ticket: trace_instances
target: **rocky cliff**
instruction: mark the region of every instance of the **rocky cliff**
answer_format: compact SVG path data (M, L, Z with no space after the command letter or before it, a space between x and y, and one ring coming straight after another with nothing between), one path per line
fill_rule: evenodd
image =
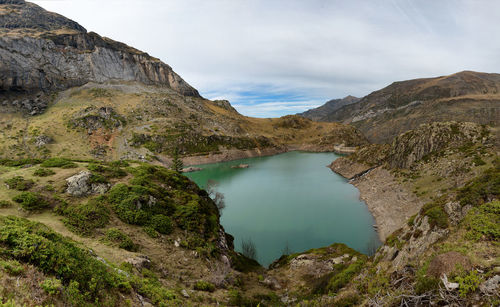
M21 1L2 1L0 5L0 63L0 89L4 98L3 106L12 105L34 114L44 110L49 100L48 95L52 92L92 82L100 83L113 80L130 81L137 81L145 84L169 87L183 95L199 97L199 93L174 72L171 67L157 59L126 45L87 31L80 25L62 16L48 12L34 4Z

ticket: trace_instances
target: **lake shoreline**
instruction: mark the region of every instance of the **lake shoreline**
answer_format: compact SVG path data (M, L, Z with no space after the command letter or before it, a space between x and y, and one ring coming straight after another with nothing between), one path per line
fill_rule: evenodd
M261 149L257 148L248 150L232 149L228 149L217 152L212 152L206 155L201 155L187 156L182 158L185 167L191 167L199 165L214 163L225 162L249 158L272 156L294 151L299 151L315 153L330 152L341 155L349 154L352 153L352 149L338 146L323 146L304 144L299 145L292 145L281 147L270 147Z
M357 163L345 158L338 158L328 166L334 172L345 178L360 191L360 199L365 203L375 220L376 231L381 241L385 242L386 238L395 231L404 225L408 219L419 211L422 205L422 200L418 199L415 195L404 186L398 183L389 171L380 166L375 168L365 165Z

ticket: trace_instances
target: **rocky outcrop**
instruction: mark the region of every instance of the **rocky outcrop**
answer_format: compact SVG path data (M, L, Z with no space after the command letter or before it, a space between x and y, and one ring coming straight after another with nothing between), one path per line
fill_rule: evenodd
M436 153L444 149L457 148L469 143L475 143L479 141L485 141L488 134L488 129L473 123L463 123L451 122L441 123L437 122L435 123L422 125L417 129L409 131L395 138L392 144L387 160L390 166L394 168L409 168L412 164L433 153Z
M147 54L121 43L102 37L95 33L87 33L85 29L74 22L59 15L48 12L31 3L13 5L5 4L3 6L15 6L15 10L0 16L0 23L2 34L0 38L0 89L11 105L21 95L27 95L19 107L26 111L40 113L46 106L50 98L39 93L47 93L85 84L92 81L100 83L113 80L130 81L137 81L150 85L166 86L183 95L199 97L199 93L174 72L170 66ZM42 101L35 102L37 98Z
M110 184L106 183L92 183L92 176L91 172L87 171L83 171L75 175L66 179L67 184L66 193L67 193L73 196L82 197L93 194L103 194L107 192L110 188Z
M85 129L89 135L95 131L100 129L111 130L116 129L120 127L126 123L125 119L114 111L113 107L102 107L98 108L94 107L89 107L74 114L72 119L68 123L70 127Z

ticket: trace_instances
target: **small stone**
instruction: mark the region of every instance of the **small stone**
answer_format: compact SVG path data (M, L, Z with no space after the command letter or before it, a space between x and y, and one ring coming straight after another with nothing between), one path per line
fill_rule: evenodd
M188 298L190 298L190 296L187 291L188 290L183 289L181 292L181 295L182 293L183 297Z

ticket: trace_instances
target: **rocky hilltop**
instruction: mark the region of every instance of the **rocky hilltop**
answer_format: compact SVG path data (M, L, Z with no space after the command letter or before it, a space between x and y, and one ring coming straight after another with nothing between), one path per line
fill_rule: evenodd
M170 66L145 53L123 44L87 31L77 23L57 14L51 13L32 3L21 1L0 1L0 8L0 86L4 100L2 104L20 108L32 114L37 114L46 108L51 93L87 83L92 81L100 83L113 80L128 81L138 81L145 84L165 86L187 96L199 97L199 93L172 70ZM21 94L29 94L23 98Z
M322 115L320 120L327 121L349 123L358 128L373 142L382 143L390 142L392 138L403 132L417 128L420 124L438 121L467 121L498 126L500 113L500 74L464 71L452 75L433 78L427 78L396 82L380 90L374 92L362 98L356 103L350 104L339 109Z
M327 121L327 116L332 113L333 113L344 106L352 104L357 102L361 99L353 96L347 96L341 99L334 99L327 102L323 105L314 109L309 110L305 112L297 114L298 115L308 118L315 121Z

